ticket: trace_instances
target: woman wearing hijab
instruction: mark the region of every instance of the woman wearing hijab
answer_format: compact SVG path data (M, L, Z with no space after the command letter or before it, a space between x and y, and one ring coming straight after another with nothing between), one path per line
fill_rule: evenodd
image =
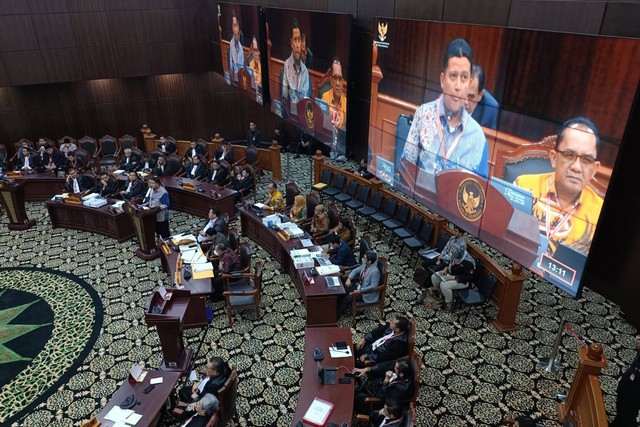
M297 223L305 219L306 219L306 199L304 195L300 194L295 196L293 206L290 211L289 214L290 219Z
M431 276L431 280L435 288L441 292L445 302L444 311L450 311L453 303L453 289L464 289L468 287L473 278L473 274L475 267L475 261L466 250L466 242L462 239L458 241L465 242L464 245L458 244L453 246L451 250L451 259L446 267Z

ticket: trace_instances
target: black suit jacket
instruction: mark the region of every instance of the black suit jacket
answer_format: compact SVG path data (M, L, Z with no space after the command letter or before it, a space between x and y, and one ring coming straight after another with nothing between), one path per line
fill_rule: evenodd
M374 362L394 360L407 355L408 331L402 334L388 339L381 345L374 350L367 351L367 358ZM365 335L366 347L367 345L369 349L375 341L392 332L388 324L380 326L373 331Z
M192 179L196 179L204 177L206 170L204 163L200 162L197 166L194 174L191 173L193 168L193 164L190 163L185 166L185 177L188 178Z
M160 166L156 165L153 169L152 171L154 175L159 176L167 176L168 174L168 169L166 164L164 165L163 166L164 170L161 169Z
M115 193L118 189L116 180L111 177L110 176L106 186L104 188L101 179L99 183L92 188L92 192L98 193L102 196L106 196Z
M77 178L78 182L79 189L80 187L80 192L91 189L93 185L93 180L87 176L78 174ZM68 176L65 182L65 190L71 193L74 192L72 180Z
M124 155L120 160L120 169L127 171L127 172L132 171L136 171L140 165L140 160L136 154L132 153L130 157L128 158L130 159L128 163L127 164L127 159Z
M54 150L52 154L50 155L46 152L43 153L43 166L45 167L49 164L50 156L52 161L56 168L57 169L63 169L65 165L65 155L60 152Z
M208 172L208 175L205 181L211 183L217 184L219 185L225 181L228 175L226 168L222 167L220 167L217 171L215 178L216 179L212 179L213 171L213 169Z
M191 419L187 425L189 427L205 427L208 423L211 418L211 415L207 416L197 415L192 418Z
M257 131L249 131L248 130L246 139L247 145L253 145L257 147L262 140L261 138L261 134L259 130L255 130Z
M141 180L140 179L136 179L132 184L131 186L131 190L123 195L124 199L126 200L130 200L136 197L138 197L142 198L144 195L144 186ZM125 191L129 184L127 183L125 189Z
M230 147L224 159L222 159L222 150L220 147L215 153L215 159L217 160L224 160L231 164L234 162L234 148Z
M189 160L193 157L192 153L192 149L190 146L186 151L183 159L186 161L191 161ZM200 155L202 156L205 154L201 146L196 146L195 149L196 155Z

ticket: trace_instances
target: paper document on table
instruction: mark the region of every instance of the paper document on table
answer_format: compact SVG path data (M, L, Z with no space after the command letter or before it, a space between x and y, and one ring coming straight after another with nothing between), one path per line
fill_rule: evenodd
M334 265L328 265L324 266L320 266L316 268L316 271L321 275L328 275L338 273L340 270L340 266Z
M350 347L348 347L345 349L337 349L336 347L332 347L330 346L329 348L331 357L334 358L340 358L351 357L352 355Z
M125 170L118 169L112 172L115 174L122 174L126 171Z
M337 277L330 276L332 277L328 277L325 279L328 287L333 287L335 288L340 287L341 283L340 279Z
M304 248L308 248L314 246L314 244L312 240L310 239L300 239L300 242Z
M266 205L262 203L256 203L252 206L258 207L256 208L262 209L266 207L268 205Z
M214 276L213 266L211 262L203 262L205 263L192 264L193 279L213 278Z
M163 377L156 377L158 378L154 378L150 379L150 384L159 384L163 383Z
M334 407L333 403L317 398L315 398L308 409L303 417L303 420L309 423L319 426L324 426L330 415Z
M122 409L118 406L114 406L105 416L105 419L115 422L125 423L126 418L133 414L135 412L130 409Z

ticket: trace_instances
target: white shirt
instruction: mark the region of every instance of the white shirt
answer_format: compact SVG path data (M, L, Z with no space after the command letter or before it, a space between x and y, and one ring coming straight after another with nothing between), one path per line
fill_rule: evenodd
M215 220L209 220L209 221L202 230L205 234L205 236L199 235L197 237L198 242L202 242L210 240L211 238L210 236L206 234L206 231L213 227Z
M192 176L196 176L195 175L197 168L198 165L196 164L194 164L192 169L191 174Z
M80 191L79 184L77 178L73 178L73 189L74 193L79 193Z
M126 191L126 192L130 192L131 190L131 189L133 182L131 181L129 181Z

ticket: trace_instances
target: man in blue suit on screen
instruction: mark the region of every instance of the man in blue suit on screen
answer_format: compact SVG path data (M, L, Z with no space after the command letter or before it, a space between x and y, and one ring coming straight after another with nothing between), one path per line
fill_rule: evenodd
M477 65L473 65L468 91L467 100L465 107L468 113L482 126L497 130L497 124L498 114L499 108L499 104L493 96L484 86L485 78L483 68Z

